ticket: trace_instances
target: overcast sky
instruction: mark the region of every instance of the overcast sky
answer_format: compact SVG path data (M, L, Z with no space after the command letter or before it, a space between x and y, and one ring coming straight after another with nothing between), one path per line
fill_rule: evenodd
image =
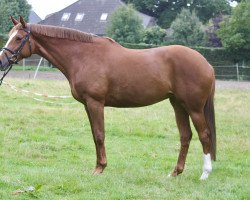
M46 15L56 12L60 10L77 1L78 0L27 0L28 2L32 7L32 8L38 15L40 17L43 19L44 19Z
M27 0L29 4L33 5L32 6L32 9L43 19L44 19L46 15L56 12L60 10L77 1L78 0ZM236 4L231 5L234 6L236 6Z

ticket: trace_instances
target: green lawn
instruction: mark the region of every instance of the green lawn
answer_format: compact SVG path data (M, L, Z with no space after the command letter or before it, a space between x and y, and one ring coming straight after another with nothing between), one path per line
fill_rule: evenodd
M83 106L72 99L62 99L54 100L42 98L55 104L35 101L32 96L18 93L3 85L0 90L0 199L44 199L48 200L101 199L171 199L175 200L182 199L192 200L196 199L213 200L224 199L229 200L242 199L250 199L250 165L249 161L250 137L250 90L217 90L216 95L217 147L217 161L213 163L213 172L207 181L200 181L199 178L202 172L203 156L200 143L195 130L191 144L184 173L176 178L168 178L168 174L172 171L177 159L179 146L179 137L174 118L173 110L168 101L142 108L124 109L106 108L105 112L106 122L106 146L108 162L108 166L102 176L91 176L95 165L95 150L88 120ZM63 81L53 81L6 79L6 81L11 83L22 89L54 95L70 95L69 85ZM19 189L23 190L30 186L40 188L32 192L27 192L14 196L13 192Z

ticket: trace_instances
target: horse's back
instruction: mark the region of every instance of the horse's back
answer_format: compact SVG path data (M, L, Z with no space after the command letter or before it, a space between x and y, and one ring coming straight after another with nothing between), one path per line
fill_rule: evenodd
M198 52L190 48L184 46L178 45L170 45L156 48L141 50L129 50L129 55L133 58L131 61L132 65L130 65L132 73L135 69L138 74L144 74L143 72L149 76L157 78L158 80L170 89L174 89L175 85L181 84L184 85L198 85L202 86L205 85L211 85L211 82L214 81L214 72L213 68L203 56ZM150 78L148 76L148 79L144 79L145 83ZM129 62L127 66L129 69Z
M205 78L209 74L208 71L211 71L211 67L204 57L197 52L189 48L175 45L177 46L168 46L156 48L140 50L127 49L122 47L116 46L117 50L111 51L110 62L107 66L108 70L107 76L109 80L109 86L108 93L106 97L106 104L111 106L124 107L144 106L155 103L170 97L171 95L186 92L188 92L183 90L192 90L199 85L204 88L206 83Z

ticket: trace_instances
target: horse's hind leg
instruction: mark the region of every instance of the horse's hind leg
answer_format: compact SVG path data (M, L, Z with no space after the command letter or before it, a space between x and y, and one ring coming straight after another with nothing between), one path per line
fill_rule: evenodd
M203 109L201 111L197 112L191 112L190 115L194 125L198 133L200 142L201 142L203 149L204 154L204 158L203 173L200 179L203 180L207 179L212 170L211 156L210 153L210 136L209 138L210 133L208 128L207 125L204 114Z
M174 109L176 118L176 122L180 133L180 139L181 145L178 159L177 164L174 170L171 175L173 176L177 176L179 174L183 172L185 164L186 157L188 152L189 146L192 136L191 127L190 129L189 115L182 105L174 98L174 97L170 99L170 101Z

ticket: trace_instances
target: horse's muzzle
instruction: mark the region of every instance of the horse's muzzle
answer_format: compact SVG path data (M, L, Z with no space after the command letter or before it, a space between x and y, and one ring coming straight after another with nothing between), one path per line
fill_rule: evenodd
M8 61L6 62L4 62L0 60L0 71L5 71L10 65Z
M8 60L7 56L3 53L2 53L0 57L0 71L5 71L7 68L8 70L8 68L11 64Z

